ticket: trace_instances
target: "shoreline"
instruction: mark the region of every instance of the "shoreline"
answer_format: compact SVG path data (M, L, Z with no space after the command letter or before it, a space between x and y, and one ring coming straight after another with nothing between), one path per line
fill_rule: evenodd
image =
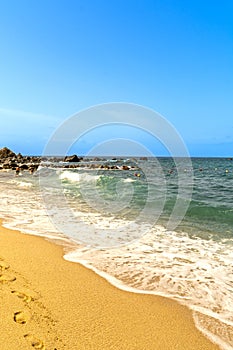
M0 283L1 317L0 346L1 350L32 349L60 350L65 349L69 350L84 349L149 350L164 349L162 350L220 349L217 345L212 343L195 327L191 310L171 299L153 295L127 292L117 288L96 273L80 264L68 261L63 258L64 252L63 247L39 237L4 228L0 220Z

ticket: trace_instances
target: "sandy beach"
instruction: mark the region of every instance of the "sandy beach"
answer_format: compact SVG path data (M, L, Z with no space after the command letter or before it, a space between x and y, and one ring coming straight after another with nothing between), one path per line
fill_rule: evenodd
M169 350L178 349L183 350L200 349L220 349L208 340L195 328L190 310L172 300L165 298L127 292L117 289L95 273L78 264L63 260L63 248L39 237L22 234L16 231L6 229L0 226L0 235L0 346L0 350L43 349L51 350L106 349L153 350L158 349Z

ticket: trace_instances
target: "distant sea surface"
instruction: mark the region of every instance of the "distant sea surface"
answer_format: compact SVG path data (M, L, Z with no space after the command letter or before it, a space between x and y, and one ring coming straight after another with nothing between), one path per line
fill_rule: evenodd
M179 162L179 170L171 157L154 159L107 159L104 164L133 167L127 170L101 169L90 169L90 161L84 162L82 168L67 169L47 163L39 167L38 171L32 175L24 172L18 177L11 171L0 171L0 216L4 218L4 225L10 228L16 228L23 232L42 236L60 243L66 247L65 259L81 263L95 271L120 288L141 293L148 293L170 297L186 305L192 310L196 326L223 349L233 349L233 163L232 159L208 158L192 158L192 167L184 160ZM188 208L184 217L177 227L169 229L167 225L179 193L179 176L182 172L193 179L193 190L190 198L190 187L182 190L182 199Z

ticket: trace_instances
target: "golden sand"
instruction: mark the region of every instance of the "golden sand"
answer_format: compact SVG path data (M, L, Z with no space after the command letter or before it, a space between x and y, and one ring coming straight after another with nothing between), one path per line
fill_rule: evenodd
M63 248L41 238L20 233L0 227L0 350L26 350L35 349L58 350L109 350L113 349L120 350L199 350L220 349L206 338L195 328L190 310L171 299L122 291L116 288L95 273L78 264L66 261L62 258L63 254Z

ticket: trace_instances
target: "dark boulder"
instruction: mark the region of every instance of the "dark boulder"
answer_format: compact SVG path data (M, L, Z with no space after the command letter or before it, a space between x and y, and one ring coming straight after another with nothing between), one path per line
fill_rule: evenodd
M9 164L11 169L12 167L13 169L17 167L18 167L18 165L15 161L11 161Z
M71 156L67 156L64 158L64 162L80 162L81 160L77 155L73 155Z
M29 168L27 164L22 164L18 167L22 170L28 170L28 168Z

